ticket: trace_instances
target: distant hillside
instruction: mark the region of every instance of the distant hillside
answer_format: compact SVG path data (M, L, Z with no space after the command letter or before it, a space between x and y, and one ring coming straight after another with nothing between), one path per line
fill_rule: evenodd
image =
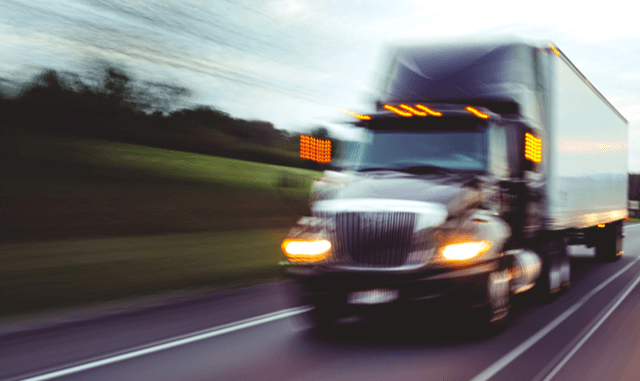
M97 70L98 75L94 78L83 78L74 73L46 70L27 83L21 84L21 90L16 97L0 93L0 112L3 116L0 128L14 128L36 131L54 132L162 148L310 169L320 169L319 164L299 158L299 137L278 129L270 122L243 120L206 106L186 107L187 89L165 84L137 80L122 69L107 64Z
M75 138L54 133L47 133L4 128L0 137L0 168L3 178L0 194L0 228L3 232L1 241L133 235L175 232L188 232L287 227L291 226L299 216L308 213L308 193L312 181L320 176L319 172L192 153L84 138Z

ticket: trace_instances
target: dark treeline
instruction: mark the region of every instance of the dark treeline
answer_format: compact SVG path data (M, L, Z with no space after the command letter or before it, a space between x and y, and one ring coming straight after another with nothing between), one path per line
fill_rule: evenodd
M138 80L121 68L107 63L100 66L93 77L84 78L74 73L45 70L26 83L18 85L17 95L9 96L7 92L0 93L0 111L3 120L0 127L18 128L68 134L232 158L313 169L320 169L318 164L299 158L299 136L276 129L271 122L242 120L207 106L185 107L188 89L161 83ZM317 128L315 133L326 137L326 129Z

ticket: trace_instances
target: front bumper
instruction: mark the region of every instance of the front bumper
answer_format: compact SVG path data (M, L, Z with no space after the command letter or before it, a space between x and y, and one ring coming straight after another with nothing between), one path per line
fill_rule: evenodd
M500 265L498 260L487 262L462 268L437 270L425 268L418 270L391 270L361 269L357 270L316 266L283 265L285 274L294 280L291 292L300 304L325 305L345 308L351 312L355 312L379 309L393 309L429 305L447 310L485 305L487 298L487 278L489 273L498 269ZM379 302L354 302L351 296L357 293L372 290L383 290L394 295L393 300Z

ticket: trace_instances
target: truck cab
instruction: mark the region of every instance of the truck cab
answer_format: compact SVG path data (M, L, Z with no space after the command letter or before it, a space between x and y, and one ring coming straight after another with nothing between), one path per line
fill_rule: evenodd
M316 305L314 314L318 320L333 321L341 316L366 312L373 305L390 307L438 303L443 308L460 302L477 310L487 324L495 325L506 317L511 294L531 288L540 264L531 253L524 251L505 256L505 251L517 245L512 241L514 228L518 231L535 220L521 217L533 199L522 193L516 185L525 181L524 173L536 166L522 166L523 162L509 152L524 152L524 139L515 149L509 147L508 129L514 130L513 123L481 106L419 104L392 106L357 124L365 130L365 140L352 148L357 158L339 174L329 173L314 185L311 204L312 216L301 221L298 228L294 228L283 245L285 252L294 252L296 246L325 244L327 249L316 258L300 256L287 269L288 274L298 278L297 290L302 303ZM514 276L514 263L525 263L518 276Z
M622 253L622 220L626 215L626 121L552 44L548 48L522 43L492 43L403 48L394 53L375 111L367 115L356 114L364 139L350 147L350 159L343 162L342 171L327 171L313 186L310 199L312 215L301 218L281 245L288 261L283 263L284 272L295 280L291 292L300 303L315 306L308 316L318 326L329 326L347 316L374 316L384 310L399 314L405 307L425 311L455 310L459 315L469 316L484 329L492 331L506 322L512 296L531 290L545 301L552 301L570 285L571 270L567 244L595 245L596 257L606 262L618 259ZM601 139L584 139L584 130ZM607 194L592 191L607 186ZM622 147L614 153L611 144ZM584 166L595 160L600 164Z

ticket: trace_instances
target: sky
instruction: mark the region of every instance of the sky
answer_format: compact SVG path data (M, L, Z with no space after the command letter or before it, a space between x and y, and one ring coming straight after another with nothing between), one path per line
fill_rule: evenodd
M577 6L559 1L516 2L512 1L454 2L398 1L295 0L0 0L0 78L24 81L44 68L82 72L90 70L92 62L105 59L118 63L139 78L182 86L192 90L191 102L211 106L239 118L267 120L280 129L303 131L317 125L325 125L335 134L350 136L340 122L350 119L340 111L346 109L364 113L371 110L373 97L381 77L385 50L390 44L470 36L513 36L536 41L553 41L602 94L625 116L629 123L629 170L640 173L640 26L627 1L608 1L596 7Z

